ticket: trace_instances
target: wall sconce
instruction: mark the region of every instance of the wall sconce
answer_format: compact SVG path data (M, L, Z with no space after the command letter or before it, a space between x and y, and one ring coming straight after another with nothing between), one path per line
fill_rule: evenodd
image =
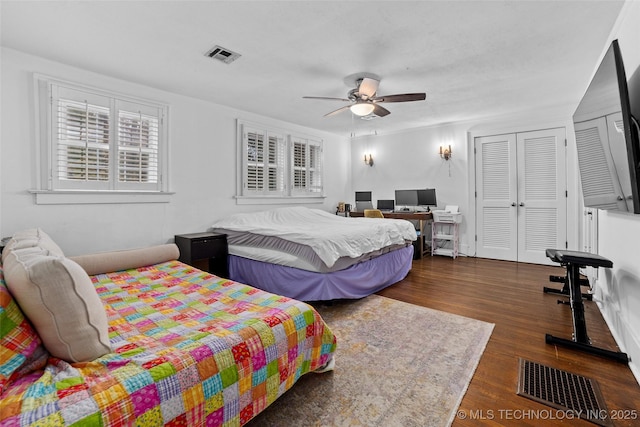
M446 148L441 145L440 146L439 153L441 158L445 159L443 160L448 160L451 158L452 154L452 152L451 145L448 145L448 148Z
M365 154L364 157L364 163L370 166L370 167L373 166L374 162L373 159L372 154Z

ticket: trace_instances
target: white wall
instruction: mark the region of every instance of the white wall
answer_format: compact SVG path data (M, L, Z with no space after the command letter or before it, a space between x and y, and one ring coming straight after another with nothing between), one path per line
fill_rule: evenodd
M457 205L463 214L463 221L460 227L460 253L475 257L475 172L473 142L475 137L565 127L569 151L575 152L575 139L570 115L575 107L563 105L537 112L501 117L494 117L479 121L438 126L384 135L361 136L352 141L351 161L353 189L357 191L373 191L374 205L376 199L394 198L394 190L432 187L436 188L439 208L443 209L447 205ZM568 218L577 217L580 213L578 207L579 202L576 157L569 154L566 167L569 196L567 206ZM569 221L567 228L567 238L570 248L578 249L579 221ZM448 162L439 157L439 148L441 144L445 146L452 145L453 156ZM364 164L363 155L372 152L375 162L373 168ZM354 200L352 192L349 200Z
M612 269L600 273L596 291L596 299L603 314L618 343L631 358L630 366L636 378L640 382L640 328L640 215L629 215L600 211L598 224L599 254L611 260L614 265ZM640 2L631 1L626 3L609 41L618 38L627 76L628 79L640 66ZM608 47L608 43L603 49L602 56Z
M172 241L174 234L205 231L214 220L232 212L267 209L275 206L255 205L236 205L234 197L236 189L236 119L240 118L320 136L324 141L326 199L323 203L308 206L333 211L338 201L346 199L350 189L350 151L348 141L343 138L198 100L119 80L25 54L9 49L1 48L1 76L2 98L1 102L0 179L0 236L9 236L21 229L39 227L52 236L67 255L139 247ZM43 74L114 91L165 102L170 105L169 127L171 146L171 191L175 192L169 203L70 205L35 205L33 195L28 190L36 188L33 72Z
M436 127L424 128L390 134L361 136L352 141L351 163L353 191L372 191L373 204L378 199L394 199L395 189L435 188L439 208L443 209L447 205L458 205L464 219L460 227L461 236L460 252L468 254L468 246L466 229L467 225L466 215L469 210L468 202L469 196L468 190L466 126L445 125ZM452 157L447 161L439 157L439 148L441 144L452 147ZM373 154L374 165L370 167L364 163L364 154ZM351 192L348 200L354 203L354 193Z

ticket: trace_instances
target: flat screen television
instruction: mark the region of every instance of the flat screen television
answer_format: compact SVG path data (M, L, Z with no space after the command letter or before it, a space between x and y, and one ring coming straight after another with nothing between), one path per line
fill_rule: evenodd
M418 194L418 205L423 206L433 207L437 207L436 191L435 188L431 188L427 189L423 189L417 190Z
M395 202L396 206L418 206L418 190L395 190Z
M582 192L585 206L599 209L635 213L640 213L640 147L638 123L632 113L631 104L640 109L640 93L629 93L622 57L618 43L614 40L602 60L573 116Z

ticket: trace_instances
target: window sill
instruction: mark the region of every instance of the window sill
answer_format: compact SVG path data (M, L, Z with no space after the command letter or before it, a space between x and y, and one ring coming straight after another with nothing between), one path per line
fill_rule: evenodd
M168 203L174 193L170 192L118 191L99 191L67 190L47 191L49 190L29 190L29 192L35 196L35 203L39 205L74 204L111 204L134 203Z
M238 205L261 205L294 204L323 204L326 196L322 195L317 196L291 196L287 197L273 196L235 196L237 206Z

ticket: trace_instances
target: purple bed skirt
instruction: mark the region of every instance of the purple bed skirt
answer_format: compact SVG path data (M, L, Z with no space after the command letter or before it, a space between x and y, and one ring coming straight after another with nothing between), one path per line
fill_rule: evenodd
M367 296L402 280L408 273L412 266L413 254L413 245L392 251L378 257L354 265L344 270L327 273L318 273L285 266L267 263L232 255L228 256L229 278L234 281L250 285L269 292L304 301L314 301L340 299L355 299Z

